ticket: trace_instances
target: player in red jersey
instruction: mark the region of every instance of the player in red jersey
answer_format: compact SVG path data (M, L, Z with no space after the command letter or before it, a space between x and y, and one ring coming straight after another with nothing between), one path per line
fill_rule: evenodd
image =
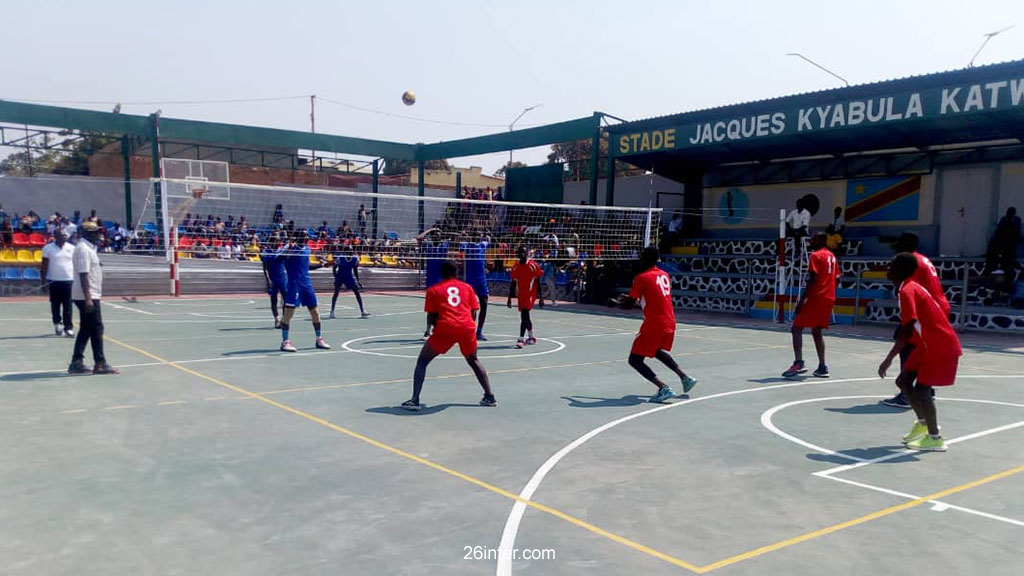
M903 232L893 247L897 253L902 252L912 253L915 257L918 265L911 278L931 295L948 319L951 308L941 284L941 280L937 270L928 258L917 251L919 244L919 237L913 232ZM908 409L912 407L901 390L896 396L882 401L885 405L897 408ZM900 353L901 366L905 363L913 349L913 344L908 344ZM894 340L898 336L899 327L897 327L897 332L894 336ZM931 394L934 395L934 388Z
M796 307L796 313L791 331L795 360L792 366L781 375L788 378L806 372L802 355L803 329L810 327L819 362L818 368L812 373L814 377L829 378L829 373L825 360L825 347L822 330L829 328L835 297L837 280L841 274L834 254L827 247L827 234L820 232L813 236L810 242L811 253L809 257L808 284Z
M535 299L538 300L538 306L543 308L544 304L543 294L539 280L543 274L542 268L534 261L528 257L529 253L525 246L520 246L517 253L519 260L512 268L510 272L511 280L507 305L511 309L513 291L517 292L517 300L521 318L519 336L515 348L520 349L527 345L535 345L537 341L534 336L532 320L530 314ZM528 334L528 338L523 338Z
M962 354L960 342L945 313L930 293L913 279L919 261L913 253L904 252L896 255L889 267L888 277L898 288L900 311L900 327L895 344L878 369L879 376L884 377L894 358L910 344L914 347L903 365L896 381L918 418L910 432L902 438L908 448L917 450L946 451L946 445L940 433L932 390L934 386L949 386L954 384L959 358Z
M480 308L479 301L472 287L456 279L457 265L454 261L446 260L440 266L441 281L428 289L426 295L425 310L435 328L421 350L414 372L412 398L401 405L405 409L415 411L421 410L420 395L428 364L436 357L445 353L457 344L484 391L480 405L492 407L498 405L490 388L488 375L477 356L476 316Z
M644 319L639 332L634 341L628 360L629 364L646 379L658 387L658 392L648 401L653 402L664 402L674 395L670 386L661 381L650 367L646 365L644 359L654 357L663 363L680 378L684 394L688 392L697 384L697 380L686 375L669 353L672 348L676 327L676 323L671 295L671 281L667 273L657 267L660 256L657 247L647 247L642 252L640 262L643 271L636 275L629 294L609 301L610 305L628 309L641 302Z

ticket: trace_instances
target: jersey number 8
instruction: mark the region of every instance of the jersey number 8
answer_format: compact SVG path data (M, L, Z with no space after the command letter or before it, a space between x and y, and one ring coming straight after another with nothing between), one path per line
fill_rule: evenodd
M461 302L461 296L458 287L452 286L447 289L448 296L447 300L450 306L454 307L458 307Z

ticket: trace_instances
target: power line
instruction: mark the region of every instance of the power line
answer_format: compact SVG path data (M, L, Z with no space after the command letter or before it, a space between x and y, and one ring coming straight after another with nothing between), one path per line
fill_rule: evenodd
M388 117L441 125L472 127L495 128L507 128L507 125L501 124L479 123L453 121L425 118L401 114L392 113L360 106L353 104L318 96L318 100L330 103L342 107L359 111Z
M4 99L2 100L47 104L72 104L95 105L111 105L120 104L125 106L184 105L227 104L257 102L278 101L309 98L308 94L299 96L287 96L256 98L223 99L201 100L157 101L141 101L89 100L51 100L29 99Z

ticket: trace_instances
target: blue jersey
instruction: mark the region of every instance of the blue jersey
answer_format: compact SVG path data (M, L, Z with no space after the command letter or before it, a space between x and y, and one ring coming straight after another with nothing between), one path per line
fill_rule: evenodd
M268 275L272 283L283 286L287 284L287 275L285 267L285 258L281 253L281 249L277 250L269 250L261 253L261 259L266 266Z
M283 257L288 277L289 283L299 286L311 286L311 282L309 266L310 250L307 245L302 247L291 247L286 250L286 256Z
M447 241L436 244L427 244L424 251L426 259L426 280L428 287L439 282L441 278L440 275L441 264L443 260L447 258L449 246Z
M336 254L334 259L335 265L335 278L339 280L344 280L354 282L354 274L355 270L358 266L359 258L355 256L343 256L339 254Z
M460 245L460 250L465 254L465 276L466 282L470 284L486 282L486 272L485 255L488 244L485 240L478 242L465 242Z

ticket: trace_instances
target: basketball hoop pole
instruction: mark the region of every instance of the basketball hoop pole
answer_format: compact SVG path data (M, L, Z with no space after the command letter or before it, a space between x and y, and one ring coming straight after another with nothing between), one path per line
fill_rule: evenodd
M177 228L171 218L168 218L171 224L171 228L169 245L171 253L170 268L170 295L174 297L180 297L180 291L179 260L178 249L178 239Z

